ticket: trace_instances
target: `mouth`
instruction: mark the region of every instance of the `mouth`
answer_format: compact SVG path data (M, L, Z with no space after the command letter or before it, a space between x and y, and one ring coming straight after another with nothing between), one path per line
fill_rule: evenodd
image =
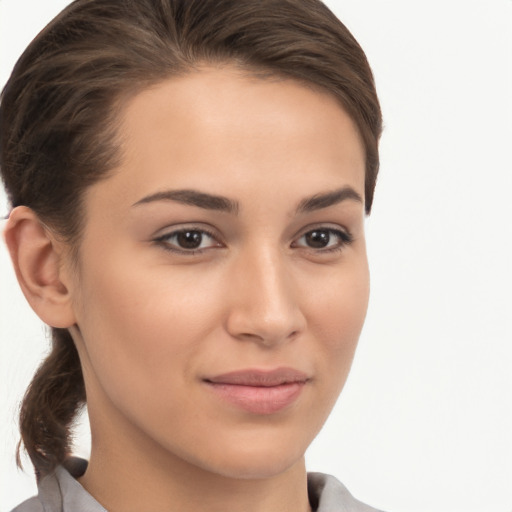
M310 379L306 374L292 368L279 368L271 371L250 369L232 372L204 379L203 381L217 397L235 407L253 414L266 415L273 414L288 408L298 399L304 387Z

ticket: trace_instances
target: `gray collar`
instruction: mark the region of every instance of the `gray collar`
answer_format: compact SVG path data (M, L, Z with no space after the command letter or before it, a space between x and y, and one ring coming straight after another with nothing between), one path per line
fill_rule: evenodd
M87 463L81 459L72 459L66 464L66 468L59 466L54 473L42 479L38 487L38 497L27 501L12 512L33 512L40 511L49 512L109 512L94 499L81 485L77 480L85 471ZM344 486L334 477L321 473L308 473L308 493L313 512L380 512L375 509L364 504L355 499Z

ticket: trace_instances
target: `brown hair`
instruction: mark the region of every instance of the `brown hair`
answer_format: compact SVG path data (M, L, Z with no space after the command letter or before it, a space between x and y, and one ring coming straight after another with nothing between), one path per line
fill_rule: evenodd
M230 63L254 73L287 77L319 87L336 97L358 127L366 152L365 205L370 213L378 167L378 142L381 131L381 114L371 71L363 51L345 26L318 0L76 0L51 22L29 46L17 63L1 97L0 114L0 163L2 176L12 207L24 205L33 209L40 218L73 246L78 246L83 220L81 201L85 188L106 176L121 158L116 143L116 117L123 100L157 81L191 71L202 63ZM39 477L51 471L69 455L71 425L78 410L85 402L85 390L79 359L70 335L66 329L52 329L52 350L35 375L22 403L20 421L22 440Z

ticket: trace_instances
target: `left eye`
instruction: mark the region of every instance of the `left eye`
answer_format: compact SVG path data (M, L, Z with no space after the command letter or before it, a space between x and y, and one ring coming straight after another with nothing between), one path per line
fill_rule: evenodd
M184 229L169 233L159 237L156 241L164 245L168 249L180 252L195 251L220 246L219 242L209 233L203 230L195 229Z
M309 231L303 234L293 245L295 247L306 247L311 249L324 250L332 250L340 248L352 242L352 237L347 233L340 230L329 228L317 228Z

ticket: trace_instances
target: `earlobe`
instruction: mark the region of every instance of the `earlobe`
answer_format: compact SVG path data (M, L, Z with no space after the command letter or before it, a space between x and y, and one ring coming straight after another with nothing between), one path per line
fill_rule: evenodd
M35 312L44 322L52 327L66 328L72 326L75 322L70 291L63 277L62 254L62 245L55 240L48 229L40 220L33 210L24 206L16 207L11 213L4 234L19 284L27 300Z

